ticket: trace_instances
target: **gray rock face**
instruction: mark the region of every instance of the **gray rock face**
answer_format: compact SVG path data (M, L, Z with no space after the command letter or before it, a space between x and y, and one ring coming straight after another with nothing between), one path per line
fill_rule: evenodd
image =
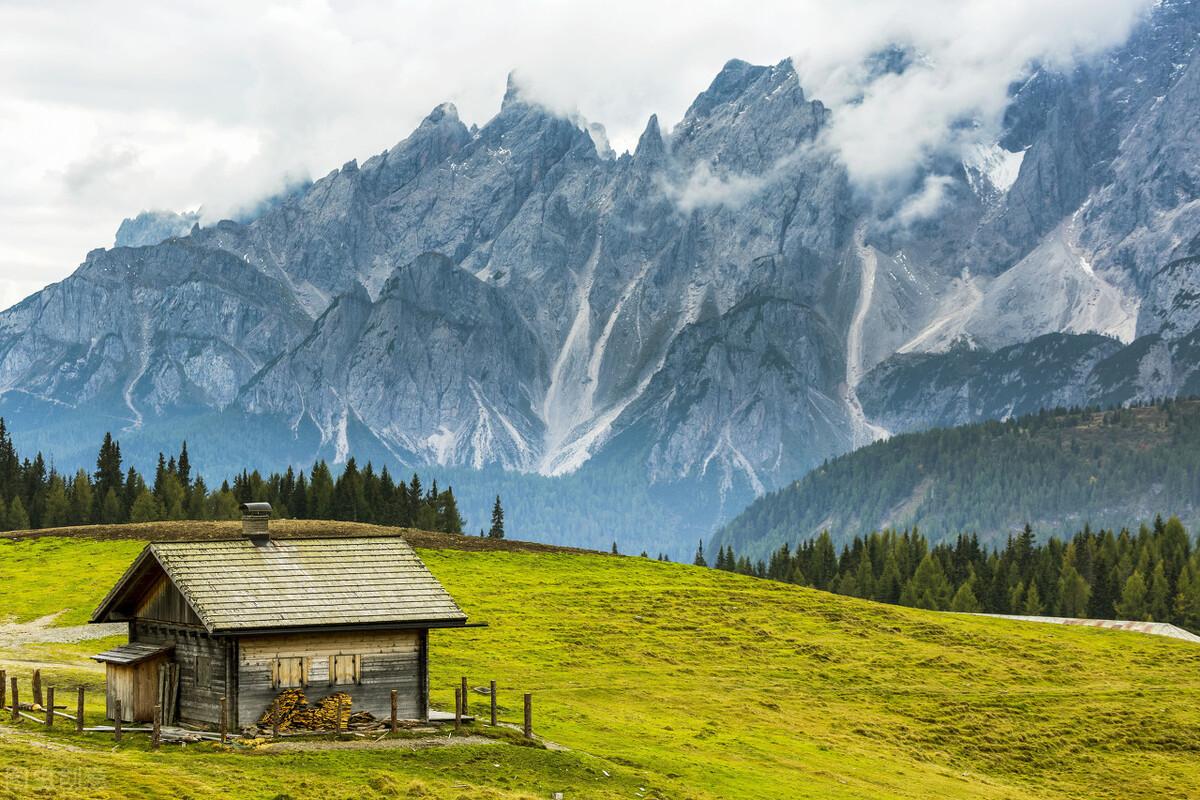
M558 475L634 476L660 490L680 539L690 540L750 496L783 484L824 459L884 433L1030 411L1048 405L1125 401L1192 388L1200 309L1196 121L1200 71L1193 49L1200 23L1196 2L1162 3L1122 49L1064 76L1042 70L1015 89L1004 136L960 165L940 164L948 199L937 216L908 225L854 193L842 163L821 142L832 112L805 94L789 61L768 67L730 61L669 133L652 116L633 153L613 154L600 126L561 118L525 98L511 81L499 113L480 129L467 129L451 104L439 106L395 148L283 194L240 220L195 228L182 217L146 213L122 225L116 249L94 252L73 276L0 315L0 407L15 429L68 464L91 461L94 442L78 435L99 426L118 429L127 448L173 448L184 432L195 455L220 450L222 461L263 467L364 453L395 463ZM902 69L905 53L896 50L879 69Z
M158 244L170 238L186 236L199 221L200 217L199 212L143 211L135 217L124 219L116 232L114 247L138 247Z

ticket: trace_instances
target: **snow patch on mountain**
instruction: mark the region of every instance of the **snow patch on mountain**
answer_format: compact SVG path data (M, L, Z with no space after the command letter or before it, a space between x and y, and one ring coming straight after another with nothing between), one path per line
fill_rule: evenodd
M963 159L963 164L968 184L974 193L983 200L990 201L1007 192L1017 180L1025 154L1025 150L1010 152L996 143L990 145L974 144L968 147Z

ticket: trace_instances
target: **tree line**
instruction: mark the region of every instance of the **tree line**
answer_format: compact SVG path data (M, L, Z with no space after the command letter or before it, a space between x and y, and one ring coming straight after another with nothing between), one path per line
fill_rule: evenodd
M1156 517L1152 525L1142 525L1136 530L1093 530L1087 525L1068 539L1052 537L1039 544L1031 525L1009 538L1002 548L985 548L975 535L960 534L954 541L931 545L917 529L878 531L855 539L839 553L827 531L790 549L786 543L757 564L735 554L731 545L719 548L715 568L816 588L850 596L933 610L1169 622L1200 633L1200 553L1180 519ZM708 567L702 542L694 562Z
M123 464L119 442L107 433L98 450L95 472L82 469L67 475L48 465L40 451L32 459L20 457L4 422L0 418L0 530L19 530L79 525L176 520L217 520L238 518L240 502L268 501L277 516L300 519L333 519L462 534L466 525L451 487L440 490L435 480L427 488L415 472L408 482L394 480L386 466L376 472L371 462L361 469L352 457L336 477L324 460L316 462L309 471L296 473L292 468L264 476L257 471L244 471L211 490L201 476L192 473L186 442L169 458L160 452L152 481L147 481L134 467ZM493 508L491 528L479 535L504 538L504 512L498 495Z
M918 527L936 540L975 530L986 544L1002 546L1008 533L1028 521L1040 530L1067 535L1089 520L1118 527L1127 519L1148 519L1165 506L1191 524L1200 521L1200 400L1174 399L1130 408L1053 409L1022 417L898 435L826 462L787 487L759 498L710 539L714 551L727 543L754 559L765 558L783 543L818 535L822 529L865 532L880 527Z

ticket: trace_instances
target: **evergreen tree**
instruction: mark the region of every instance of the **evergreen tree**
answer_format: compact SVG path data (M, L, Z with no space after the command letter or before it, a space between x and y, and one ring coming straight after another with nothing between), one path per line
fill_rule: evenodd
M436 500L437 506L437 530L447 533L459 534L463 532L464 521L459 512L452 487L448 487L446 491L438 495Z
M71 508L64 481L58 474L52 474L47 492L45 508L42 520L43 527L59 527L71 524Z
M614 539L611 548L611 555L618 555L619 553L617 543Z
M120 446L112 437L110 433L106 433L98 454L95 476L94 497L96 503L100 504L97 515L103 523L120 521L120 513L116 512L114 519L105 519L106 515L102 509L108 501L109 492L115 492L118 496L123 486ZM118 497L114 496L113 501L119 504Z
M143 487L135 500L130 512L130 521L137 523L151 522L161 519L160 505L150 490Z
M491 516L491 526L488 532L488 537L496 539L503 539L505 534L504 529L504 513L499 494L497 494L493 506Z
M1179 588L1174 601L1175 620L1177 624L1192 630L1200 630L1200 582L1190 565L1185 565L1181 572L1177 582Z
M326 463L322 459L312 467L307 500L308 519L332 519L334 494L334 485L331 473Z
M973 581L965 581L959 587L952 598L950 604L950 611L969 613L976 613L980 611L980 605L974 593L973 585Z
M102 524L118 524L124 521L124 517L122 504L119 498L119 494L117 489L113 488L106 492L101 503L99 514L99 522Z
M906 584L901 602L907 605L933 610L943 610L948 608L951 597L951 589L939 560L931 553L927 553L918 566L911 580ZM905 598L909 601L904 603Z
M30 519L20 496L14 496L8 505L7 514L7 524L6 526L8 530L25 530L30 528Z
M1158 621L1169 621L1171 617L1171 597L1170 586L1165 574L1164 561L1158 560L1151 573L1151 577L1147 592L1147 609L1150 619Z
M70 525L85 525L93 522L93 510L95 506L92 486L85 471L81 468L76 474L71 486L70 497Z
M1064 558L1058 585L1059 603L1059 614L1064 617L1073 618L1086 617L1091 590L1087 582L1074 566L1069 559Z
M1021 614L1027 616L1040 616L1044 613L1045 608L1041 601L1037 583L1035 582L1030 582L1024 598Z
M1120 619L1135 621L1144 621L1149 619L1149 610L1147 602L1147 588L1141 572L1134 570L1124 584L1120 600L1117 604L1115 611Z
M703 540L701 539L698 544L698 547L693 562L694 566L707 567L708 565L704 555L703 546ZM615 551L615 542L614 544L614 553Z
M178 458L176 474L185 491L190 492L192 485L190 462L186 440L182 442L180 453ZM289 473L291 469L289 466Z

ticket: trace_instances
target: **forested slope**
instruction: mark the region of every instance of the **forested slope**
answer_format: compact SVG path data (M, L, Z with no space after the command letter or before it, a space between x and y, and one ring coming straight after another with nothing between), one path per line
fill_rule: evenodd
M785 488L758 499L715 535L710 551L729 545L740 555L763 560L783 544L808 539L827 529L838 545L875 529L917 526L934 543L963 532L977 533L983 543L1001 543L1028 522L1042 534L1069 533L1088 522L1095 526L1122 526L1152 519L1156 513L1174 514L1190 525L1200 510L1200 400L1188 399L1118 410L1055 410L1003 422L990 422L897 436L830 461Z

